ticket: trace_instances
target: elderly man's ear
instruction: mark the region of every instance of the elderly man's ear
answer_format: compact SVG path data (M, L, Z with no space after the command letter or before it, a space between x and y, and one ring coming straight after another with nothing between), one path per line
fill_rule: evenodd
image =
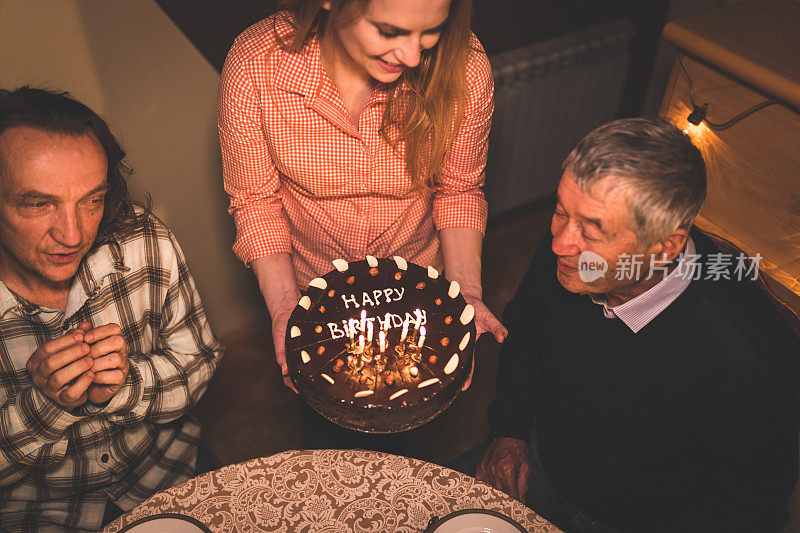
M679 254L683 251L686 243L689 237L689 231L685 229L676 229L660 242L654 244L653 255L655 255L659 261L671 262L677 258Z

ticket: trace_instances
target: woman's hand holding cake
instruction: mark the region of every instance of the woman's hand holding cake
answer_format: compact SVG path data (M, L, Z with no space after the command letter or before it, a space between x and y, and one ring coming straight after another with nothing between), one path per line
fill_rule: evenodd
M285 353L285 336L288 320L300 297L300 292L297 285L289 254L274 254L252 261L250 265L256 276L271 318L273 339L276 361L280 368L284 384L296 392L298 392L288 376L288 370Z
M444 257L445 270L449 279L458 281L461 286L461 291L466 301L474 307L475 313L475 323L478 337L482 334L487 332L491 333L497 342L502 343L509 332L482 301L481 270L481 263L480 258L483 234L479 231L467 228L445 228L440 231L441 246ZM471 384L472 371L461 389L467 390Z

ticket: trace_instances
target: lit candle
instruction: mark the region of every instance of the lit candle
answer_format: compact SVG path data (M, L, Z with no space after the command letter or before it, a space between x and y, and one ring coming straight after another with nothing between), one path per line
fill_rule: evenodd
M354 341L356 326L358 324L358 320L350 318L348 322L348 330L349 336L351 343Z
M386 348L386 335L385 331L381 330L379 333L379 343L380 351L382 354L385 350Z
M366 314L366 310L362 310L361 315L361 319L360 328L362 332L362 334L365 330Z
M367 344L371 344L373 339L373 321L369 321L367 324Z
M416 308L415 313L415 314L417 318L415 322L414 334L416 335L420 327L422 319L422 314L420 310Z
M364 350L365 343L364 340L364 336L365 335L361 334L359 336L359 342L358 353L362 353Z
M388 311L385 315L385 324L383 329L388 332L389 327L391 323L391 315Z
M420 329L420 336L417 345L417 347L421 349L423 347L426 336L426 329L423 325Z
M405 339L406 339L408 331L409 324L409 320L407 317L403 324L403 327L400 339L401 344Z

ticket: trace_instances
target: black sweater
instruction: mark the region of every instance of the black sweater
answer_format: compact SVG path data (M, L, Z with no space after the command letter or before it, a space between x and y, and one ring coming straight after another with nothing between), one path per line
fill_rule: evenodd
M702 531L773 531L788 520L786 505L798 472L798 362L800 344L791 329L753 282L694 280L680 297L635 335L620 319L607 319L588 296L569 293L557 282L555 259L548 240L544 241L503 317L510 334L501 349L496 398L489 410L491 437L527 438L534 427L543 464L558 491L598 519L627 530L655 532ZM693 233L698 254L704 258L716 250L706 237Z

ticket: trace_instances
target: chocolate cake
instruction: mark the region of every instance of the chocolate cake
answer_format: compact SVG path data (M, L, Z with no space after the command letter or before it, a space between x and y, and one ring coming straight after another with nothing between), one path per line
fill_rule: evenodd
M432 267L424 268L398 257L383 260L369 256L364 260L352 262L334 260L335 269L311 282L289 319L286 338L286 356L291 378L303 398L323 416L344 427L368 433L391 433L407 430L425 423L449 406L460 391L471 370L476 335L474 308L464 300L457 282L449 282Z

